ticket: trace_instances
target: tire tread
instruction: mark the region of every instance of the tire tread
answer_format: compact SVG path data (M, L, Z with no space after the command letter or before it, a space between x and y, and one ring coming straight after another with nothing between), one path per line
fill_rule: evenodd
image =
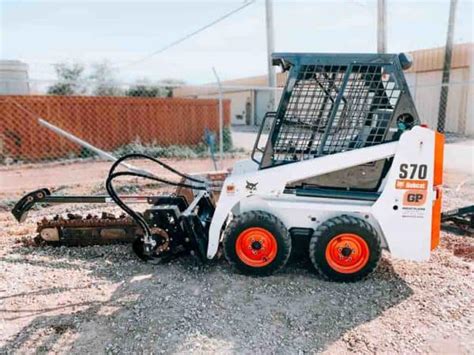
M269 213L259 210L243 213L233 218L225 229L223 243L225 257L233 269L248 274L262 276L270 275L279 271L286 265L291 253L291 237L285 225L275 216ZM229 253L230 248L235 248L235 244L231 237L237 230L241 226L251 222L258 224L264 224L268 223L274 225L275 227L280 233L282 237L278 241L278 248L284 252L280 261L275 264L273 262L267 266L260 268L253 268L253 270L248 267L243 268L240 261Z
M369 263L366 269L365 268L363 273L351 275L351 277L339 278L334 281L350 282L359 281L364 279L369 275L377 268L381 254L381 242L375 229L371 224L359 218L348 215L342 215L330 219L322 223L315 231L310 241L309 252L311 261L318 275L324 279L329 281L334 280L331 276L324 272L321 267L320 260L317 259L317 249L321 247L320 243L322 242L326 234L331 231L334 227L342 225L350 227L356 227L367 230L373 237L373 246L370 251L370 253L375 253L375 262Z

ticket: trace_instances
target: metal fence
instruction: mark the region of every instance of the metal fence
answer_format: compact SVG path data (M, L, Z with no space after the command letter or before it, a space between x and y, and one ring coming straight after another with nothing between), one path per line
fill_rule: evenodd
M129 97L123 96L97 96L23 95L21 96L0 96L0 164L5 165L91 157L93 152L77 144L58 135L38 123L40 118L88 142L101 149L119 154L140 150L158 156L169 156L184 157L199 156L208 153L210 143L207 138L212 134L214 146L218 144L219 120L219 101L215 99L194 99L150 97L137 95ZM230 122L230 100L223 100L223 113L224 129L227 130ZM229 142L224 146L229 150Z

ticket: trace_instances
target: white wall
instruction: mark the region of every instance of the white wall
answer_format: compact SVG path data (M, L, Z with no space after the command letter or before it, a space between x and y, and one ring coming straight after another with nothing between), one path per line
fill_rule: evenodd
M28 65L24 63L17 60L0 60L0 95L25 95L29 94L28 69Z
M254 102L252 96L252 91L246 90L247 91L229 92L224 92L223 98L231 100L231 125L246 125L246 116L250 114L250 125L253 121ZM209 95L199 95L198 98L211 98L215 99L219 97L218 94L211 94ZM247 107L251 111L247 114ZM247 102L250 102L250 106L247 105Z
M256 102L255 121L256 125L260 125L266 112L271 111L270 102L269 103L270 94L270 90L256 90ZM281 97L283 88L280 90L275 90L275 98L276 108L277 110Z

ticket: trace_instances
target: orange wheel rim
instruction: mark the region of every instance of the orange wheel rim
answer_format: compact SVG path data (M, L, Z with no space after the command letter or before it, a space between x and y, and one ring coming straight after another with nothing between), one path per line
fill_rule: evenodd
M252 227L241 232L236 241L236 246L235 246L237 255L242 262L251 267L263 267L271 263L275 258L277 254L278 248L276 239L272 233L265 229L257 227Z
M370 254L368 245L363 238L356 234L344 233L336 236L327 244L325 256L329 266L337 272L347 274L354 273L361 270L368 262Z

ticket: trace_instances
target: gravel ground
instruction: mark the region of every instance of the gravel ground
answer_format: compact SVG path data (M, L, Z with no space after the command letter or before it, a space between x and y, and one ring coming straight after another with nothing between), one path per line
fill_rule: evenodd
M0 353L232 353L303 353L308 352L345 353L350 352L373 353L474 353L474 290L473 265L474 238L443 232L441 246L433 253L430 262L418 263L396 260L385 254L378 269L368 280L352 284L341 284L323 281L314 274L306 257L297 254L284 272L265 278L253 278L233 273L225 261L220 260L208 265L199 265L189 256L164 265L154 266L137 261L128 245L77 248L28 246L28 241L34 236L35 222L43 217L65 211L64 205L51 208L35 210L26 225L18 225L6 210L0 213ZM446 207L450 208L474 202L474 183L465 176L449 175L445 195ZM64 193L75 192L72 187Z

